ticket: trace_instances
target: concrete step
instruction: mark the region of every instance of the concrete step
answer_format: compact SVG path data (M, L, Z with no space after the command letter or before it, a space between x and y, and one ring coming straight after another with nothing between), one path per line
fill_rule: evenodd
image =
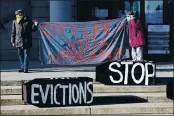
M105 102L110 103L110 102L117 103L125 103L130 102L137 103L142 102L159 103L171 103L174 101L172 100L171 100L166 97L166 93L96 93L92 94L94 95L94 104L98 102L98 103L102 103L103 101L101 100L105 99ZM1 98L1 105L23 105L24 103L22 99L22 95L2 95Z
M21 95L22 93L22 86L1 86L1 95Z
M123 93L127 92L128 93L134 93L132 92L141 93L143 92L144 93L151 93L156 92L154 93L161 92L166 92L166 85L161 85L145 86L130 86L122 85L124 86L119 85L117 86L98 84L94 84L94 88L93 89L94 93L119 93L117 92Z
M22 95L1 95L1 105L24 105L24 103L22 99Z
M133 98L131 99L136 101L134 102L140 102L142 101L152 103L161 103L168 102L172 103L174 101L170 99L169 100L166 96L166 93L164 92L160 92L162 93L94 93L94 97L98 98L96 99L101 98L105 98L103 99L107 98L110 102L111 99L115 99L124 98L122 99L126 100L126 98L131 98L129 99ZM131 100L130 102L132 102Z
M22 84L22 80L1 80L1 86L21 86ZM102 83L98 82L94 81L93 84L100 84ZM27 80L26 79L26 81L27 81Z
M64 115L83 114L172 114L173 112L173 103L132 103L130 104L117 104L99 105L86 106L70 107L63 107L41 108L31 105L19 105L5 106L1 106L1 114L4 115L43 115Z
M1 86L21 86L22 85L22 81L20 80L1 80Z
M22 80L6 80L1 80L1 86L21 86L22 84ZM156 79L156 84L159 85L165 85L169 82L172 82L174 78L172 77L159 77L157 78ZM100 82L96 82L94 78L94 82L92 83L97 84L102 84ZM24 81L29 81L27 80L23 80Z
M154 114L152 113L157 114L155 113L164 114L173 114L173 103L135 103L131 104L119 104L107 105L99 106L101 105L96 106L92 106L91 110L91 114L138 114L136 113L143 114L149 113Z
M111 86L100 84L94 84L93 87L93 92L96 93L126 93L124 92L129 93L134 93L132 92L141 93L153 93L162 92L166 92L166 85L162 85L146 86L119 86L121 85L117 86ZM22 86L1 86L1 95L21 95L22 93Z
M148 116L152 115L153 116L160 116L158 115L163 116L173 116L173 114L157 114L159 113L155 114L154 113L152 114L133 114L137 116L143 115Z

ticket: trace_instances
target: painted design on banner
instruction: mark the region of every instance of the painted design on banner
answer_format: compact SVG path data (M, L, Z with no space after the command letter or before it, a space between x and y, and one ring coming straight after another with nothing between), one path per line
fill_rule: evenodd
M129 58L129 52L128 47L129 47L127 27L125 20L121 19L114 19L112 20L107 20L87 22L47 22L40 23L39 28L41 34L40 49L40 61L45 64L61 64L65 65L80 64L95 64L109 61L113 61L121 59L125 59Z

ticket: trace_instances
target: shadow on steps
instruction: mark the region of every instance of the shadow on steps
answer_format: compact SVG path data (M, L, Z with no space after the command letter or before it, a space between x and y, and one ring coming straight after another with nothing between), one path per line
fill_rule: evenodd
M127 95L129 96L97 96L93 98L93 102L91 104L85 105L87 104L83 105L85 104L75 105L70 105L72 106L68 105L64 106L52 105L33 105L40 108L44 108L57 107L65 107L80 106L88 106L103 105L107 105L120 104L124 104L137 103L141 103L148 102L147 99L142 98L135 96L129 95L131 96Z
M94 101L93 101L92 105L105 105L118 104L122 104L137 103L141 103L148 102L146 99L135 96L129 95L131 96L100 96L94 97Z

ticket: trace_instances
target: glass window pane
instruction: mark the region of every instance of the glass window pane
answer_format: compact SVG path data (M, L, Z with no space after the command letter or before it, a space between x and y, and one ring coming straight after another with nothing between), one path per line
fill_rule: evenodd
M96 7L95 10L95 17L99 18L103 18L108 17L108 9L100 9Z
M130 7L131 7L129 0L125 0L125 6L124 11L121 17L124 18L122 17L126 17L127 12L130 11Z
M134 1L133 4L132 9L135 14L139 17L140 15L140 1Z
M139 17L140 16L140 0L134 0L134 1L132 1L132 6L131 6L130 0L125 0L124 17L128 11L130 11L132 9L133 12ZM138 14L136 14L137 12ZM131 8L132 7L132 8Z
M163 22L163 0L146 0L145 3L145 11L146 19L146 23L153 24L162 24Z

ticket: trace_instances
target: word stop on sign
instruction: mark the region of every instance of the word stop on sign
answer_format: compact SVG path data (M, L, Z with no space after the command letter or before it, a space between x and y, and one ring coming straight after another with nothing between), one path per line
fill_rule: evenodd
M96 80L104 84L125 85L150 85L155 84L155 75L156 67L155 63L151 62L143 61L139 62L127 61L119 61L117 62L110 62L103 64L99 66L97 66L96 71Z

